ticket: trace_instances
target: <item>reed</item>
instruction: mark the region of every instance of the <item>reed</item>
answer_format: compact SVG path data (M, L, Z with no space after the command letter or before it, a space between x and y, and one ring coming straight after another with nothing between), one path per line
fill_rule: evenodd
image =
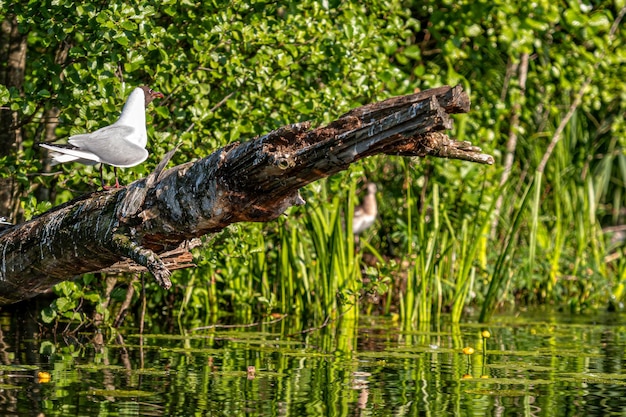
M407 273L405 291L403 295L399 297L399 307L400 315L402 320L403 328L407 329L412 327L414 322L417 320L415 294L417 290L418 286L415 268L409 267ZM401 164L404 170L405 181L407 182L406 191L406 245L406 258L400 262L400 265L406 264L411 265L414 259L413 252L414 245L413 238L412 216L413 208L416 204L412 191L412 177L409 171L409 164L403 160Z
M307 239L301 242L310 242L310 247L301 249L309 253L304 265L300 264L299 269L300 273L298 279L303 277L308 293L315 293L315 298L308 300L320 304L314 309L321 318L327 316L336 318L340 314L345 313L348 317L356 318L358 314L358 308L348 308L358 304L360 285L360 256L354 251L354 239L351 229L351 213L354 207L355 195L355 182L350 185L347 200L345 194L336 194L327 201L329 195L326 184L321 186L316 198L311 198L305 208L305 212L302 218ZM298 260L294 258L295 253L292 249L291 253L292 265ZM285 242L283 246L293 245L295 243Z
M529 194L532 188L532 183L525 190L522 196L520 205L515 214L513 221L509 227L506 235L504 244L500 251L492 273L485 298L481 307L481 311L479 319L482 322L487 322L495 310L501 288L510 277L511 275L509 268L511 261L510 255L515 245L515 241L523 221L526 208L529 202Z

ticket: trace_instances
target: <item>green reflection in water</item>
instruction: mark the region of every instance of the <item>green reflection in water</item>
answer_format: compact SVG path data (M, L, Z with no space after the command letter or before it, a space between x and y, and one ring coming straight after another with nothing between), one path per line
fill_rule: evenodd
M3 326L0 356L0 415L93 416L145 415L150 416L191 416L202 415L245 416L353 416L458 415L462 416L507 415L621 415L626 388L623 355L626 331L615 316L587 318L544 316L540 317L496 317L488 328L472 323L455 325L444 322L403 331L397 322L386 318L362 317L358 323L347 319L313 332L301 334L287 323L243 329L211 329L175 335L123 333L112 343L96 346L91 341L93 335L83 334L73 338L43 340L41 334L23 334L18 327Z

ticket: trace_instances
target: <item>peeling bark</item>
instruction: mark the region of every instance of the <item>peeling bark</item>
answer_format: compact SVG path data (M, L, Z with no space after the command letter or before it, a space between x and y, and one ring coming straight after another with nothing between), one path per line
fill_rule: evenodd
M245 221L266 222L275 219L290 206L304 204L298 190L310 183L348 168L351 163L375 154L443 157L492 164L494 160L472 144L451 140L441 131L453 127L449 113L469 112L469 99L460 87L443 87L407 96L393 98L357 108L327 126L311 130L307 122L284 127L248 142L231 144L198 161L163 170L173 152L169 153L153 174L122 189L94 192L59 206L28 222L0 232L0 304L8 304L37 295L59 282L88 272L105 271L128 272L148 269L165 289L171 287L170 270L192 265L188 249L197 237L216 232L233 223Z

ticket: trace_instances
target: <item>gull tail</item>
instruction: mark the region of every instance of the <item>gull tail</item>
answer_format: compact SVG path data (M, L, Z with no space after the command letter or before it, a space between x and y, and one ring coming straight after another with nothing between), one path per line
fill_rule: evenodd
M62 145L56 145L40 144L41 147L48 149L52 151L52 160L51 164L55 165L68 162L77 162L86 165L93 165L101 162L100 158L96 155L90 152L71 147L65 147Z

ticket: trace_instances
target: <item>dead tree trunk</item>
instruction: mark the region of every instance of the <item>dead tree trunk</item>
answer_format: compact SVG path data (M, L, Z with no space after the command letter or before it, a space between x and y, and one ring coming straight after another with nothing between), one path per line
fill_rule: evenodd
M311 130L308 122L290 125L248 142L231 144L196 162L185 164L163 171L168 158L150 175L122 189L96 192L77 198L25 223L11 227L0 234L0 305L16 302L39 294L59 282L88 272L149 270L163 288L170 288L170 270L191 266L187 243L192 239L219 231L231 223L249 221L266 222L274 219L292 205L304 204L298 189L312 182L346 169L352 163L365 157L377 154L447 157L492 165L493 159L468 143L451 140L441 131L453 127L449 114L469 111L469 99L460 87L441 87L416 94L394 98L355 109L327 126Z

